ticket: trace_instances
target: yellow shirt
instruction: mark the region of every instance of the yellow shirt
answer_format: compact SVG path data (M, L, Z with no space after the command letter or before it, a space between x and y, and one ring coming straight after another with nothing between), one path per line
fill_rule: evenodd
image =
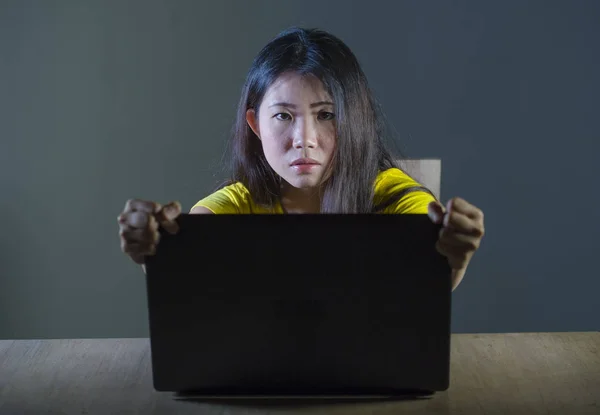
M222 188L196 203L193 207L202 206L217 214L284 214L283 208L279 202L272 208L263 207L254 203L248 190L243 184L238 182ZM423 187L421 185L401 170L396 168L391 168L378 174L375 183L374 205L376 206L389 200L402 191L414 187ZM428 204L435 200L434 196L421 189L412 189L415 191L408 191L398 200L378 212L385 214L426 214L428 210Z

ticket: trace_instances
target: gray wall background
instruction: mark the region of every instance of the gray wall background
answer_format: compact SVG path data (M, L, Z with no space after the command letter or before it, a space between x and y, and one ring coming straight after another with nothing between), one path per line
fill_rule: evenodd
M444 1L224 1L179 0L49 1L3 0L0 4L0 214L3 224L0 238L0 338L138 337L148 335L145 284L141 270L120 252L116 218L130 197L161 201L180 200L186 210L211 190L220 177L218 168L245 74L256 52L279 31L291 25L316 26L332 31L346 41L359 57L375 91L399 133L401 147L411 158L434 157L443 159L442 197L461 196L484 209L488 233L461 287L454 293L453 330L457 332L579 331L600 329L599 213L600 91L600 1Z

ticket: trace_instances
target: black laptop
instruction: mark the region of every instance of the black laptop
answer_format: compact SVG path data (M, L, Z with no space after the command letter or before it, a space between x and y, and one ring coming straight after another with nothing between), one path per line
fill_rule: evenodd
M177 219L181 229L175 236L163 233L156 255L147 259L147 288L153 381L156 391L170 391L199 396L274 396L425 395L448 389L449 383L451 291L450 269L446 259L434 250L439 230L426 215L336 215L183 215Z

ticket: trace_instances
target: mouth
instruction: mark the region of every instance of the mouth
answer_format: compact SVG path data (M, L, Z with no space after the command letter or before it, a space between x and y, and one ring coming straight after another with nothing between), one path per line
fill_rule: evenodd
M301 158L294 160L291 164L291 166L303 166L317 165L321 164L317 161L313 159L309 158Z

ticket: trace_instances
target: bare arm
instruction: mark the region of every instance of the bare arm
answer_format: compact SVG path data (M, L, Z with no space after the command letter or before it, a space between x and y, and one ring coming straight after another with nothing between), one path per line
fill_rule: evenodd
M205 207L201 206L197 206L193 208L192 208L190 212L190 214L214 214L212 211Z
M214 214L213 212L206 208L201 206L198 206L191 209L190 214ZM141 266L144 273L145 275L146 273L146 271L145 264L142 264Z

